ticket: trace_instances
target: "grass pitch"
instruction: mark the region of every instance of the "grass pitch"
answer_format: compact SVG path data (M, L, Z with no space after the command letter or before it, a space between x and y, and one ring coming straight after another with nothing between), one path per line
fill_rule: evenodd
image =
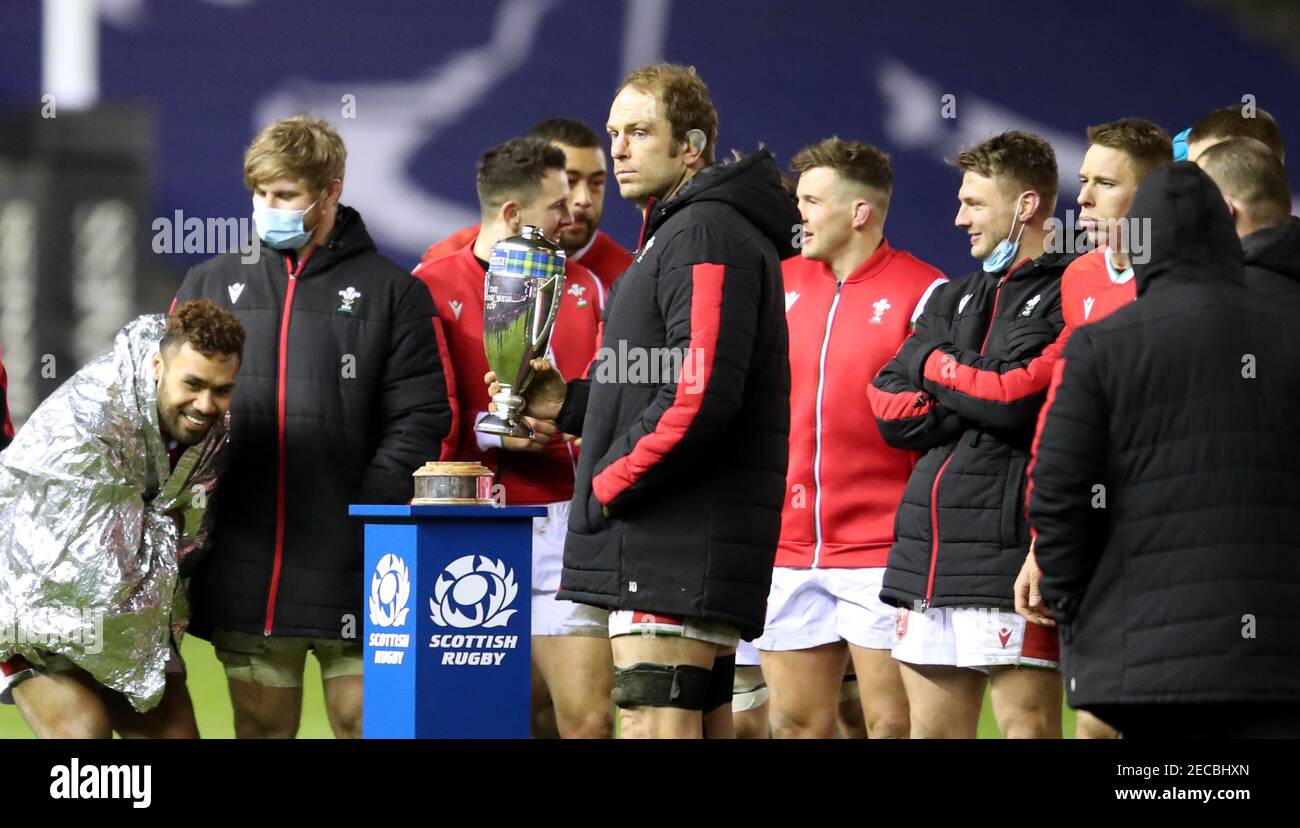
M233 714L222 667L209 643L193 636L186 636L182 645L182 653L188 670L188 684L193 701L200 733L205 738L234 738ZM308 656L304 679L304 701L299 738L332 738L323 700L319 667L314 658ZM10 705L0 705L0 738L31 738L32 734L15 708ZM979 729L980 738L1000 738L987 693ZM1063 719L1064 732L1068 738L1074 734L1075 713L1066 707Z
M185 636L181 647L188 674L188 685L194 705L199 731L203 738L234 738L233 714L224 671L209 643L194 636ZM304 679L304 701L299 733L299 738L333 738L324 707L319 667L313 656L308 656ZM0 705L0 738L33 738L31 733L15 707L11 705Z

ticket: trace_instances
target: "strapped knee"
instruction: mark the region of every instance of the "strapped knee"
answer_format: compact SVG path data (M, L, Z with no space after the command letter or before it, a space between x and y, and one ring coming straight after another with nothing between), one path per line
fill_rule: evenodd
M704 708L704 712L710 712L722 706L731 704L734 690L734 681L736 665L734 652L730 655L716 657L713 668L710 674L710 684Z
M643 707L667 707L704 711L710 699L713 672L707 669L688 665L672 666L642 662L627 668L616 668L614 672L614 686L612 698L618 708Z

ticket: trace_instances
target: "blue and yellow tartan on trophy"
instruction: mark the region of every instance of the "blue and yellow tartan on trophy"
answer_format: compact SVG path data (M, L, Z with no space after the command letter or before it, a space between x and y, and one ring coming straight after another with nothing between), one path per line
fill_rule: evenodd
M490 271L504 275L544 278L557 274L564 274L565 260L563 256L540 250L502 249L493 249L489 263Z
M525 401L522 394L532 376L531 360L545 355L562 296L566 256L562 249L545 237L539 228L528 224L520 234L500 241L493 247L484 281L484 317L483 340L485 356L500 385L500 392L492 397L495 411L480 420L474 429L479 433L530 438L534 435L521 416Z

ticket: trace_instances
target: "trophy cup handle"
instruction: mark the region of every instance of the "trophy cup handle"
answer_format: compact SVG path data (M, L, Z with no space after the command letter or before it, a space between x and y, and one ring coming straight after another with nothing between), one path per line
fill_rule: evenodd
M555 298L551 302L545 318L533 333L532 348L535 354L540 350L544 352L548 344L555 320L562 300L565 278L563 273L556 273L549 281L555 281L554 290L549 293ZM537 286L537 295L547 295L544 282Z
M549 341L562 299L565 280L564 273L558 273L547 280L538 282L531 286L534 290L531 298L535 303L540 297L549 295L553 297L544 319L536 316L530 344L530 352L537 356L544 358L549 347ZM520 395L527 389L535 372L529 368L519 389ZM555 283L553 291L547 291L546 287L551 280Z

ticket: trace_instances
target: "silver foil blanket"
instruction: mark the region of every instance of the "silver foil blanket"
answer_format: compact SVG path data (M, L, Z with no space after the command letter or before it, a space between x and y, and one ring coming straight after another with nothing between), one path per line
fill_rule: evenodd
M205 546L210 529L209 505L226 458L228 420L215 423L201 442L186 449L173 470L160 429L152 361L165 329L165 317L155 314L132 321L117 334L112 351L88 363L41 404L0 457L0 661L19 654L40 665L52 655L65 656L106 687L123 693L138 711L152 709L161 700L172 639L178 643L189 618L185 586L178 573L180 560Z

